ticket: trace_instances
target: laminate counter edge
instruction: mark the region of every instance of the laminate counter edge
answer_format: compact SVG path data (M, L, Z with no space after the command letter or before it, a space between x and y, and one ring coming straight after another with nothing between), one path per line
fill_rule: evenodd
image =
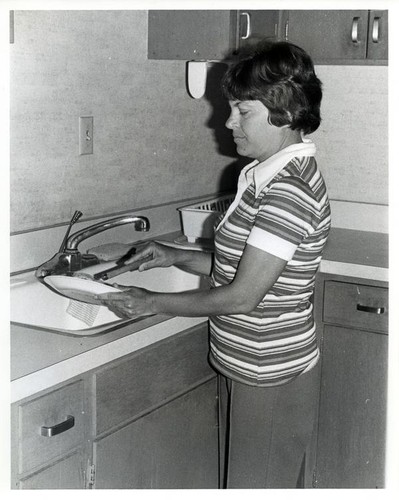
M192 318L174 317L168 320L100 346L95 349L88 351L17 379L11 382L11 403L17 402L38 392L49 388L102 365L126 355L192 327L207 321L207 317Z

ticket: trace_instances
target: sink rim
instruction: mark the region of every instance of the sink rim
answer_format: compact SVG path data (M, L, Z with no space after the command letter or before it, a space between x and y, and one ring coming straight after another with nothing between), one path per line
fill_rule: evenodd
M148 315L130 319L114 318L116 320L93 326L88 326L77 329L72 329L38 324L33 322L17 320L11 320L10 324L29 329L74 337L95 337L100 336L131 324L137 323L147 318L159 315ZM40 282L34 275L34 269L11 277L10 284L10 289L16 289L24 285L32 285L37 284L49 289L46 285ZM154 268L151 273L153 276L157 269L164 273L176 273L181 276L189 275L193 281L188 284L187 290L200 289L203 282L201 277L172 266L168 268ZM104 262L85 269L93 272L97 272L113 266L113 262ZM50 290L53 294L58 296L61 300L73 300L58 294L54 290ZM117 283L122 274L112 279L112 283ZM137 276L145 274L137 271L133 271L133 273L138 273ZM103 284L111 284L111 280L108 282L104 280ZM174 316L166 315L169 318ZM178 279L175 284L179 284ZM12 308L12 299L11 301L11 310Z
M112 322L101 325L74 330L35 325L29 323L25 323L17 321L10 321L10 324L28 329L33 329L33 330L46 332L75 337L95 337L100 336L106 333L109 333L123 326L139 322L151 316L143 316L138 318L123 320L125 319L116 320ZM97 333L87 333L95 331Z

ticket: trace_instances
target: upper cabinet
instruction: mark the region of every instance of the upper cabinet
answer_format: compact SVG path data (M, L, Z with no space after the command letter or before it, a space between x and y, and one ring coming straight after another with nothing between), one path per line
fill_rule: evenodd
M205 59L209 60L218 59L223 59L235 44L237 12L228 10L150 10L148 16L148 59L198 60Z
M275 10L238 10L237 25L236 48L239 48L255 44L264 39L275 40L280 37L281 27L281 11Z
M312 57L316 64L349 64L386 63L388 56L388 11L346 10L314 10L308 11L294 10L292 11L284 11L281 18L283 37L305 49Z
M225 10L151 10L148 15L148 59L200 60L220 60L230 55L236 49L254 44L265 38L278 39L281 24L280 19L281 11L275 10L247 10L243 11Z
M372 10L369 13L368 36L368 47L367 58L370 60L381 60L387 63L388 59L388 11Z
M221 10L152 10L148 16L148 59L203 60L220 60L240 48L255 44L263 39L278 40L288 40L304 48L312 57L316 64L387 64L388 56L388 11L366 10L241 10L237 11Z

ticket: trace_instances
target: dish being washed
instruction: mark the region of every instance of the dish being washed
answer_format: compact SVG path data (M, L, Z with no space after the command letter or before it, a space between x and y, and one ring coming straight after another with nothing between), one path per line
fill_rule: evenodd
M119 293L120 290L111 285L77 277L57 275L51 275L44 278L45 283L51 288L55 290L59 293L71 299L90 304L101 305L101 301L96 298L96 296L107 293Z

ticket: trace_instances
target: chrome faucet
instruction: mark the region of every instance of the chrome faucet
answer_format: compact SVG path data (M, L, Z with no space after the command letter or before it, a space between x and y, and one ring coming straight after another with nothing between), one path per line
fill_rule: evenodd
M90 266L95 265L100 263L98 257L92 254L81 254L77 248L80 243L88 238L106 230L125 224L135 224L135 231L148 231L150 226L149 220L145 217L141 216L126 215L107 220L93 225L76 232L70 236L68 236L72 224L79 218L81 214L76 218L76 211L67 230L66 235L60 249L52 258L41 265L36 270L35 275L39 280L49 275L73 275L75 272Z

